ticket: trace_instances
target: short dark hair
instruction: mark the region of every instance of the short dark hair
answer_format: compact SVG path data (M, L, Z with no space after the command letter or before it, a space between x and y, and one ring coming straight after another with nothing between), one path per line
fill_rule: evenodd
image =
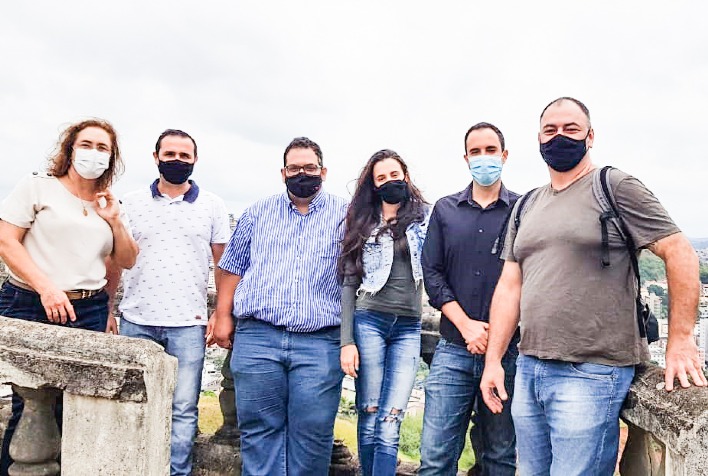
M181 130L175 129L167 129L161 133L155 145L155 153L158 154L161 146L161 142L165 137L172 136L176 136L180 137L189 138L192 142L194 146L194 156L197 157L197 145L194 139L190 135L185 132Z
M323 155L320 147L318 144L306 137L295 137L289 144L286 148L283 156L284 166L288 165L286 164L286 157L288 153L291 149L311 149L315 153L318 158L318 162L321 168L323 165Z
M549 103L543 110L539 118L540 121L549 107L553 105L558 104L564 101L570 101L577 105L588 119L588 124L591 125L590 112L586 105L579 100L571 97L561 97L554 100Z
M470 133L476 130L485 129L490 129L495 132L499 139L502 151L505 150L505 140L503 135L499 128L494 125L490 123L485 122L481 122L474 125L469 129L465 135L464 139L464 143L465 153L467 153L467 147L466 142Z

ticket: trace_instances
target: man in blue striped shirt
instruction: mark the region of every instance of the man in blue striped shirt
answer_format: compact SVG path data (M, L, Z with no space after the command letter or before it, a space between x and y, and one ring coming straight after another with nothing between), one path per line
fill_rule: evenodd
M340 288L337 278L336 264L342 235L347 202L320 189L328 171L323 166L321 148L308 138L296 138L286 148L281 173L288 192L261 200L247 209L241 217L218 266L224 271L217 305L214 338L221 347L234 347L231 365L235 383L244 476L256 474L328 475L333 438L333 428L340 397L342 374L339 363Z

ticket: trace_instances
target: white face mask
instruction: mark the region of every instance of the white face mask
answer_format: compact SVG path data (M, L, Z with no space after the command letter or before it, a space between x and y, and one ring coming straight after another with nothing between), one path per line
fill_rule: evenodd
M79 175L85 179L95 179L99 177L107 170L110 159L110 154L106 152L101 152L95 149L74 149L73 167Z

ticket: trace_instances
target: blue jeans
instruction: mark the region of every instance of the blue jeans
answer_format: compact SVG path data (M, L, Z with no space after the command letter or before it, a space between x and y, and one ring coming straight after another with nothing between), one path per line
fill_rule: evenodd
M166 353L178 359L178 371L172 406L171 454L170 467L171 475L190 475L192 470L192 450L197 431L198 417L198 401L201 388L201 379L205 353L205 326L168 327L140 325L121 318L120 333L125 336L146 339L157 343L164 347Z
M391 314L367 310L355 310L354 335L360 358L360 363L356 385L356 404L358 411L358 450L363 476L394 476L396 472L400 426L411 394L418 368L421 342L421 323L419 318Z
M542 360L531 356L519 355L517 365L516 394L511 406L517 435L520 471L525 476L549 475L554 476L613 476L616 464L619 441L619 414L634 375L634 366L618 367L588 363L572 363L554 360Z
M242 476L260 475L269 476L281 475L300 476L328 475L333 441L333 430L341 393L342 373L339 362L340 331L338 326L307 333L292 332L255 319L237 319L231 366L234 377L239 428L241 433Z
M441 338L437 346L425 385L426 399L421 444L421 465L418 475L456 475L472 411L477 412L474 418L473 436L476 455L476 466L483 475L504 476L514 476L516 471L516 442L509 401L505 403L501 414L492 414L482 400L479 386L484 367L484 355L471 354L466 348ZM514 395L515 360L518 352L515 344L511 344L502 360L502 365L505 371L505 386L510 398Z
M51 325L62 325L50 323L47 319L45 311L38 294L5 282L0 289L0 315L7 317ZM73 328L102 332L106 329L108 314L108 297L105 291L86 299L71 301L77 318L75 322L69 321L63 326ZM0 455L0 476L7 476L9 467L13 461L9 454L9 445L22 413L24 406L23 398L13 392L12 399L12 415L8 423L3 439ZM56 403L55 412L59 428L61 431L61 397Z

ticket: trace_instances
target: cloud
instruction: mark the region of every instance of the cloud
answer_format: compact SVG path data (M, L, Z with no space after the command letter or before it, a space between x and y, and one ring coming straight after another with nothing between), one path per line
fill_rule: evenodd
M283 150L291 138L305 134L321 144L329 170L327 188L343 196L367 159L380 148L393 148L409 162L414 179L431 201L459 190L470 181L462 157L464 131L479 120L495 123L505 132L511 155L503 176L510 188L522 192L549 180L536 143L539 113L548 101L563 95L574 95L590 106L597 137L593 157L600 164L613 164L638 176L654 191L684 230L692 236L708 236L708 202L702 196L706 178L702 120L708 107L708 62L703 51L708 35L703 23L708 7L698 2L594 2L590 5L564 2L443 3L302 1L298 2L136 2L92 3L78 0L8 4L0 21L3 73L0 77L0 117L5 169L0 179L0 195L5 195L21 176L42 165L62 126L86 116L106 117L119 129L128 170L116 187L118 194L145 185L156 175L151 153L156 137L167 127L181 128L196 136L201 156L194 177L237 208L283 188L279 173Z

